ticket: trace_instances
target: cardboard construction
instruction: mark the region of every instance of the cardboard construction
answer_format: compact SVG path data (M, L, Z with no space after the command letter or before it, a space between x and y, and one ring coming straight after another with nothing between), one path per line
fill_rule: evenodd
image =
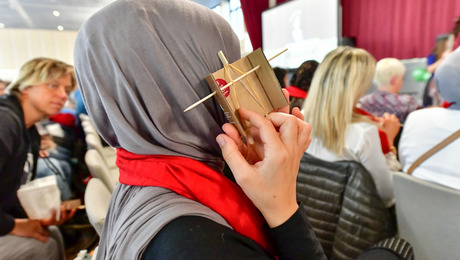
M234 124L242 136L248 137L246 131L250 126L249 122L240 119L237 109L243 107L256 112L262 115L266 115L276 109L288 106L288 102L283 93L280 85L270 65L261 49L259 48L246 56L224 68L217 71L209 75L206 80L212 91L216 91L216 97L230 123ZM241 80L236 82L224 91L221 88L249 71L257 66L261 67Z

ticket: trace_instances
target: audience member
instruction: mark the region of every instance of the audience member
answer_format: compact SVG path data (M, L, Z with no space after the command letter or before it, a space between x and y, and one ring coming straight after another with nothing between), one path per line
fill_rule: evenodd
M290 108L296 107L301 108L303 103L307 96L314 74L319 64L316 60L307 60L298 67L293 75L290 80L290 86L286 87L290 95Z
M455 36L452 34L441 34L436 37L436 41L434 49L430 53L427 58L427 71L434 75L436 69L442 62L452 51L454 38ZM433 83L433 76L428 81L425 88L423 98L423 106L437 106L441 105L444 101L437 91L436 87Z
M4 259L63 259L63 245L59 230L52 225L59 225L73 216L76 210L68 211L62 205L60 211L60 219L56 220L56 211L49 219L35 220L28 219L18 200L16 193L21 184L25 183L27 179L33 179L36 171L38 154L40 149L40 136L36 129L35 124L44 118L59 112L63 106L68 94L75 87L75 80L72 67L60 61L44 58L36 58L26 63L21 67L18 78L6 88L6 95L0 96L0 114L2 121L0 125L0 223L0 253Z
M374 78L374 82L377 86L377 90L373 93L364 96L360 101L361 108L377 117L381 117L385 113L395 114L401 123L403 124L408 114L421 106L415 98L409 95L398 94L403 84L403 80L406 69L404 64L396 58L385 58L376 63L376 72Z
M390 152L386 157L382 151L377 124L356 110L356 106L360 98L367 90L371 84L375 70L375 60L366 50L349 47L340 47L328 54L319 66L314 76L308 97L305 102L303 109L305 120L312 124L312 142L306 152L325 161L353 160L362 164L373 177L377 191L387 207L394 205L394 199L392 183L392 172L386 161L396 161L396 156ZM381 127L399 130L399 122L396 117L387 114L382 118ZM387 131L389 140L393 141L398 131Z
M460 129L460 50L458 47L453 53L448 56L436 70L434 78L435 83L441 95L450 105L448 108L437 107L418 110L410 114L406 121L401 137L399 147L399 157L403 166L403 169L406 173L413 163L424 153L435 146L451 134ZM444 148L427 159L414 170L412 174L415 177L440 184L460 190L460 176L459 172L460 166L460 139L457 139Z
M107 6L87 20L76 38L75 61L77 76L88 113L102 137L112 146L117 148L117 161L120 171L120 183L114 191L102 233L97 255L97 259L243 259L248 258L273 259L276 254L281 259L325 259L324 253L309 224L304 211L296 202L296 177L300 160L309 143L309 125L294 116L278 112L270 113L266 118L242 108L239 115L252 123L255 149L261 153L248 152L248 163L238 147L245 148L235 127L225 123L225 115L216 101L209 101L185 113L183 109L211 92L204 79L208 74L223 68L217 54L221 49L231 63L240 58L239 40L227 22L209 9L191 1L173 0L119 0ZM224 157L227 161L239 186L222 175ZM302 117L296 108L293 113ZM90 66L95 60L99 66Z
M49 123L45 122L45 119L36 124L37 129L41 137L40 149L47 152L45 156L38 158L37 163L36 178L40 178L52 175L56 175L57 180L57 184L61 194L61 200L69 200L73 196L71 188L72 173L71 160L72 151L58 144L54 141L54 137L60 140L64 140L65 133L64 132L58 123ZM53 132L60 132L51 134L47 129L47 128L58 129ZM59 138L55 136L59 134Z
M281 87L284 88L286 87L286 85L287 71L285 69L278 67L274 67L273 70L279 82Z

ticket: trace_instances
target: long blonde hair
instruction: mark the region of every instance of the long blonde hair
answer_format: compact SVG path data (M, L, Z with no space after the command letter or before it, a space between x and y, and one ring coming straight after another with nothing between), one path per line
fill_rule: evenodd
M366 121L371 121L354 111L359 100L365 93L371 85L374 76L376 60L366 51L358 48L344 47L339 47L328 54L324 59L318 68L313 79L308 96L304 104L303 109L305 116L305 120L312 125L312 136L319 139L325 147L339 155L343 153L345 131L347 126L353 122Z
M74 72L73 66L72 66L61 61L49 58L36 58L27 62L20 68L17 79L8 85L4 92L11 95L14 95L20 99L22 98L21 91L33 85L42 84L49 80L57 79L65 75L70 75L71 79L72 89L75 89L76 85L76 80Z

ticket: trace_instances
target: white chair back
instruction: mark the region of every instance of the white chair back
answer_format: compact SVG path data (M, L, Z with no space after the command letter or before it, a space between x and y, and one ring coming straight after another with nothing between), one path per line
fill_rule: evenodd
M402 238L407 240L412 246L414 250L415 259L419 260L446 259L460 259L460 191L419 179L404 173L396 173L394 176L394 189L396 201L396 210L399 233Z
M105 220L108 210L110 201L111 193L102 181L96 178L91 178L85 190L85 208L90 222L98 234L100 235L102 231Z
M91 149L86 152L85 157L85 161L93 177L100 179L106 186L111 193L114 189L118 182L118 177L111 173L104 160L99 153L95 149Z

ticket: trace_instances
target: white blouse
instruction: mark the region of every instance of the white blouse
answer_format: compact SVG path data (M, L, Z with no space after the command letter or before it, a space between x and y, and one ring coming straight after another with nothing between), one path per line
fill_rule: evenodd
M393 173L390 169L387 164L385 155L383 154L377 126L367 122L359 122L348 125L345 132L345 141L343 155L339 156L335 153L325 148L319 139L314 138L306 152L322 160L329 161L352 160L358 162L366 168L373 178L378 194L386 206L389 207L394 204L394 197L392 181L393 177Z

